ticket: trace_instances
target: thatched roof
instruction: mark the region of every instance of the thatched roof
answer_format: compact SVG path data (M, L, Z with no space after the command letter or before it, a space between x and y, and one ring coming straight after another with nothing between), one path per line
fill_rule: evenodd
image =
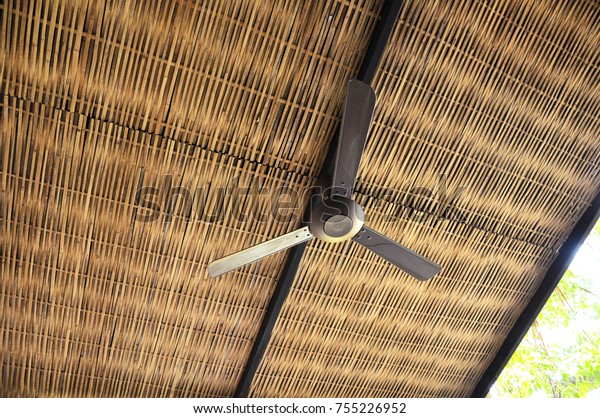
M356 76L381 11L382 1L246 2L138 1L129 3L92 1L33 2L8 0L1 5L2 136L0 142L0 394L7 396L228 396L234 393L286 258L285 252L216 279L209 279L205 266L216 258L298 228L299 215L286 222L246 222L231 214L241 205L219 193L227 186L307 189L314 185L339 122L347 79ZM359 172L355 198L366 209L369 225L443 265L442 273L426 283L418 282L358 245L310 243L251 387L251 396L469 396L576 222L600 188L599 110L600 106L600 6L592 1L562 2L531 0L498 2L407 1L401 11L372 85L378 97L374 121ZM201 192L204 214L223 215L215 219L192 215L181 199L152 223L138 221L148 210L135 196L142 187L158 187L161 202L168 199L167 184ZM270 196L259 193L243 202L244 209L270 208ZM416 186L434 191L430 198L415 194ZM300 195L296 206L304 208L310 195Z

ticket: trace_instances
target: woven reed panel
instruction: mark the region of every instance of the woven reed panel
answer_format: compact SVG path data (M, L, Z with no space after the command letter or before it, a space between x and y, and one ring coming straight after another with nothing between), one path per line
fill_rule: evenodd
M381 9L381 1L245 2L141 1L137 2L69 1L6 1L1 4L2 120L0 148L0 272L0 394L4 396L225 396L233 394L287 254L280 254L216 280L208 280L207 263L226 254L293 230L299 223L295 217L284 223L247 221L231 215L237 210L271 209L270 195L260 194L242 201L221 195L224 190L255 187L273 190L283 185L301 190L313 184L339 119L346 81L356 74ZM177 186L198 193L191 208L180 195L171 193ZM156 187L157 200L141 199L138 189ZM161 215L151 223L139 221L153 212Z
M413 396L468 396L539 283L556 252L599 189L600 181L600 13L598 4L589 1L565 2L535 1L406 1L373 85L378 97L374 121L360 169L356 197L365 209L367 224L443 265L442 273L428 282L420 283L356 244L310 243L251 390L253 396ZM455 201L449 201L458 188L465 188Z

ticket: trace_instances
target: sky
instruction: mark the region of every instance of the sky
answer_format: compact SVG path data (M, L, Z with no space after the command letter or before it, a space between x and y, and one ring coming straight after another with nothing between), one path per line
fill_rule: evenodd
M575 275L586 276L592 278L592 281L596 288L600 287L600 235L592 233L586 240L571 263L570 268ZM598 224L594 230L598 231Z

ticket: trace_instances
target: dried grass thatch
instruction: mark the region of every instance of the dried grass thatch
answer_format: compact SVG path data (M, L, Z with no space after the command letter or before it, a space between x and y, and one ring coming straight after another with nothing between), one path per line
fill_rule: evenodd
M0 394L7 396L229 396L235 389L285 259L284 253L215 280L208 279L205 264L220 256L294 229L299 219L291 223L243 222L231 215L240 205L219 195L220 187L247 186L309 188L314 182L339 119L346 80L356 74L381 9L382 1L252 2L48 2L6 1L1 6L2 135L0 142L0 309ZM356 245L311 243L252 387L253 396L463 396L469 394L587 204L599 190L600 6L587 0L572 2L531 1L406 2L373 85L378 95L375 120L361 166L356 195L374 227L445 266L441 276L421 284ZM226 215L216 223L189 217L195 210L166 194L166 184L201 191L205 211ZM136 221L147 209L135 198L139 188L155 186L160 190L159 201L174 202L172 212L149 224ZM260 194L241 205L247 209L269 208L269 198ZM434 190L431 199L411 195L416 185ZM461 186L464 190L456 202L439 201L443 189L449 197ZM304 207L307 196L299 196L298 207Z

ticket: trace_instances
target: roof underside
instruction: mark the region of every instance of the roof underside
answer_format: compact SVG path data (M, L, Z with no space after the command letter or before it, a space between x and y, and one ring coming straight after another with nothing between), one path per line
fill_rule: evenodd
M247 2L138 1L125 5L102 1L24 2L7 0L1 5L2 123L0 146L0 396L229 396L234 394L286 258L285 252L216 279L208 278L205 265L214 259L297 228L316 179L339 121L347 80L357 74L381 10L383 1ZM600 7L593 2L515 1L436 2L423 0L405 2L372 85L379 97L354 196L364 208L369 225L444 266L440 276L420 283L357 245L310 242L250 390L250 396L469 396L578 220L600 189ZM297 190L295 215L270 193L283 186ZM288 214L283 223L237 215L275 210ZM194 194L193 205L171 195L178 185ZM141 202L138 190L155 187L156 202ZM150 222L141 222L150 213L160 214ZM235 193L254 187L257 193Z

